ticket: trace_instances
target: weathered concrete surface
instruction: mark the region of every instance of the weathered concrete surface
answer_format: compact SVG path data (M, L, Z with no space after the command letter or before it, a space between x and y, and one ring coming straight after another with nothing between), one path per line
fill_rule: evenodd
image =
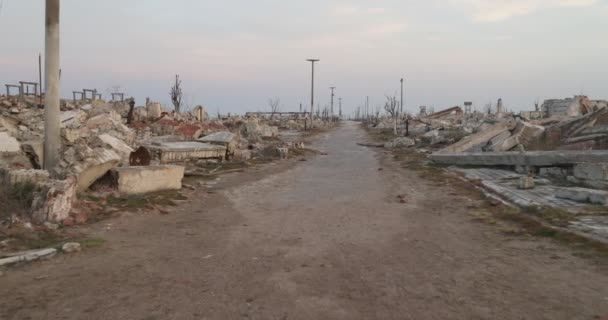
M21 150L21 146L17 139L11 136L6 132L0 132L0 153L15 153L20 151Z
M473 148L478 145L482 145L487 143L488 141L497 136L509 131L510 124L506 123L499 123L489 128L464 138L460 141L445 148L439 151L438 153L454 153L463 152Z
M537 206L542 207L556 207L575 212L582 211L583 205L571 200L558 198L554 195L557 193L558 187L551 185L546 179L536 178L535 182L536 186L531 190L522 190L518 188L520 180L524 175L507 170L493 169L488 168L472 169L458 168L454 167L449 170L463 173L468 180L475 181L479 181L483 187L491 191L495 194L513 203L523 207Z
M385 143L384 147L387 148L406 148L410 147L415 146L416 142L412 139L405 137L399 137L389 142Z
M55 180L49 181L42 195L35 197L32 205L33 211L33 218L38 222L47 222L45 221L59 223L68 218L73 204L76 199L76 195L78 184L74 178L69 178L65 180Z
M22 252L6 257L0 259L0 266L6 266L19 263L28 262L51 256L57 253L57 250L53 248L48 248L50 249L35 250L24 252Z
M187 202L170 210L169 215L137 214L101 222L92 236L107 240L100 248L85 250L79 254L30 265L15 272L7 271L0 281L0 319L65 319L69 320L144 319L279 319L300 320L317 319L356 320L385 319L426 320L515 319L587 320L608 314L608 276L603 263L582 257L582 252L546 238L507 235L496 227L474 221L471 214L479 201L466 196L471 194L468 184L429 180L391 160L383 151L357 146L367 135L355 124L348 123L335 131L321 136L309 147L329 153L303 162L282 161L236 174L229 174L192 192Z
M595 180L608 181L608 163L581 163L575 165L573 173L574 177L578 179Z
M104 144L110 147L119 153L124 157L126 156L127 157L134 151L131 147L121 140L114 137L108 134L103 134L99 136L98 135L99 140Z
M175 142L169 143L161 143L157 145L152 145L148 146L149 150L160 152L160 162L164 164L166 163L181 162L199 159L223 159L226 154L226 146L221 146L198 142Z
M6 184L13 185L23 183L32 183L37 185L41 185L45 183L49 180L49 172L45 170L23 169L17 170L9 170L4 173L4 183Z
M201 142L206 143L224 146L227 148L227 152L232 155L237 148L238 141L237 140L237 135L230 132L225 131L221 132L213 133L204 137L198 139L197 141Z
M179 166L163 165L163 166L129 167L124 167L115 169L118 174L118 189L121 194L126 195L132 195L143 194L153 192L172 190L181 190L185 167Z
M608 204L608 191L591 189L581 188L558 188L556 194L557 198L573 200L573 201L586 203L606 205Z
M608 150L595 150L593 151L532 151L523 153L517 152L491 152L469 153L441 153L437 152L430 155L430 159L439 164L452 165L498 166L502 165L511 166L549 166L572 165L585 162L594 163L608 163Z

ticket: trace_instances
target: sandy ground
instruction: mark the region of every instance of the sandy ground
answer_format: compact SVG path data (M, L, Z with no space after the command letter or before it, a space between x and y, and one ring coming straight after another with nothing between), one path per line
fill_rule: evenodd
M103 246L74 255L65 255L12 270L0 278L0 319L512 319L597 319L608 313L608 273L604 265L574 255L571 249L547 239L505 236L491 226L473 221L466 211L471 200L446 187L425 181L412 171L400 168L380 152L354 144L365 138L365 132L349 122L339 129L321 136L313 146L328 153L295 165L275 164L259 170L229 176L210 189L201 188L185 203L168 215L132 215L109 221L112 227L98 229L95 234L107 240Z

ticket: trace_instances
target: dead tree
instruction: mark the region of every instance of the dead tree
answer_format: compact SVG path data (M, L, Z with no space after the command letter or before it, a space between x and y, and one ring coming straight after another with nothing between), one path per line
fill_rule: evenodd
M385 111L389 114L393 121L394 127L394 134L397 135L397 131L399 104L396 97L394 97L386 96L387 100L385 103L384 107Z
M175 83L173 87L171 88L170 95L173 106L176 113L180 113L180 111L182 103L182 97L181 80L179 79L179 75L175 75Z
M276 97L272 98L269 98L268 101L268 105L271 111L271 117L274 117L275 114L279 112L280 112L280 98Z

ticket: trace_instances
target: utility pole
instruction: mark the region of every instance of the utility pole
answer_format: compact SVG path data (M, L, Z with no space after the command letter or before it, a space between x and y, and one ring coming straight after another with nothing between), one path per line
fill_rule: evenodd
M366 120L369 120L369 96L366 96L365 113Z
M404 98L403 91L404 93L404 80L402 77L400 81L401 83L401 93L400 108L400 112L401 116L403 114Z
M342 98L337 99L339 100L339 116L341 120L342 117Z
M312 66L311 88L311 109L310 107L311 128L313 125L314 117L313 113L314 109L314 70L315 62L321 61L318 59L307 59L307 61L311 62Z
M331 91L331 108L330 110L331 114L332 119L334 115L334 90L337 88L335 87L330 87Z
M45 47L45 82L46 86L45 93L45 111L44 115L45 125L44 148L44 169L48 170L51 175L53 169L59 161L60 150L60 49L60 0L46 0Z

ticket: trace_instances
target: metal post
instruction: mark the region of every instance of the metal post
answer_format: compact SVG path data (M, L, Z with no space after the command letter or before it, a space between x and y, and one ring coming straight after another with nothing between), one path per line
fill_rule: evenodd
M339 116L341 120L342 117L342 98L339 98Z
M311 123L311 127L313 126L314 122L314 68L315 62L321 61L318 59L307 59L308 62L309 60L312 64L312 69L311 88L311 106L310 110L311 114L310 113Z
M61 145L60 140L60 76L59 72L60 64L60 0L46 0L46 19L45 26L46 30L45 39L45 72L46 76L45 103L45 125L44 148L44 168L52 174L52 169L56 166L59 161L60 149Z
M331 108L330 110L331 114L332 119L334 115L334 90L337 88L335 87L330 87L331 91Z

